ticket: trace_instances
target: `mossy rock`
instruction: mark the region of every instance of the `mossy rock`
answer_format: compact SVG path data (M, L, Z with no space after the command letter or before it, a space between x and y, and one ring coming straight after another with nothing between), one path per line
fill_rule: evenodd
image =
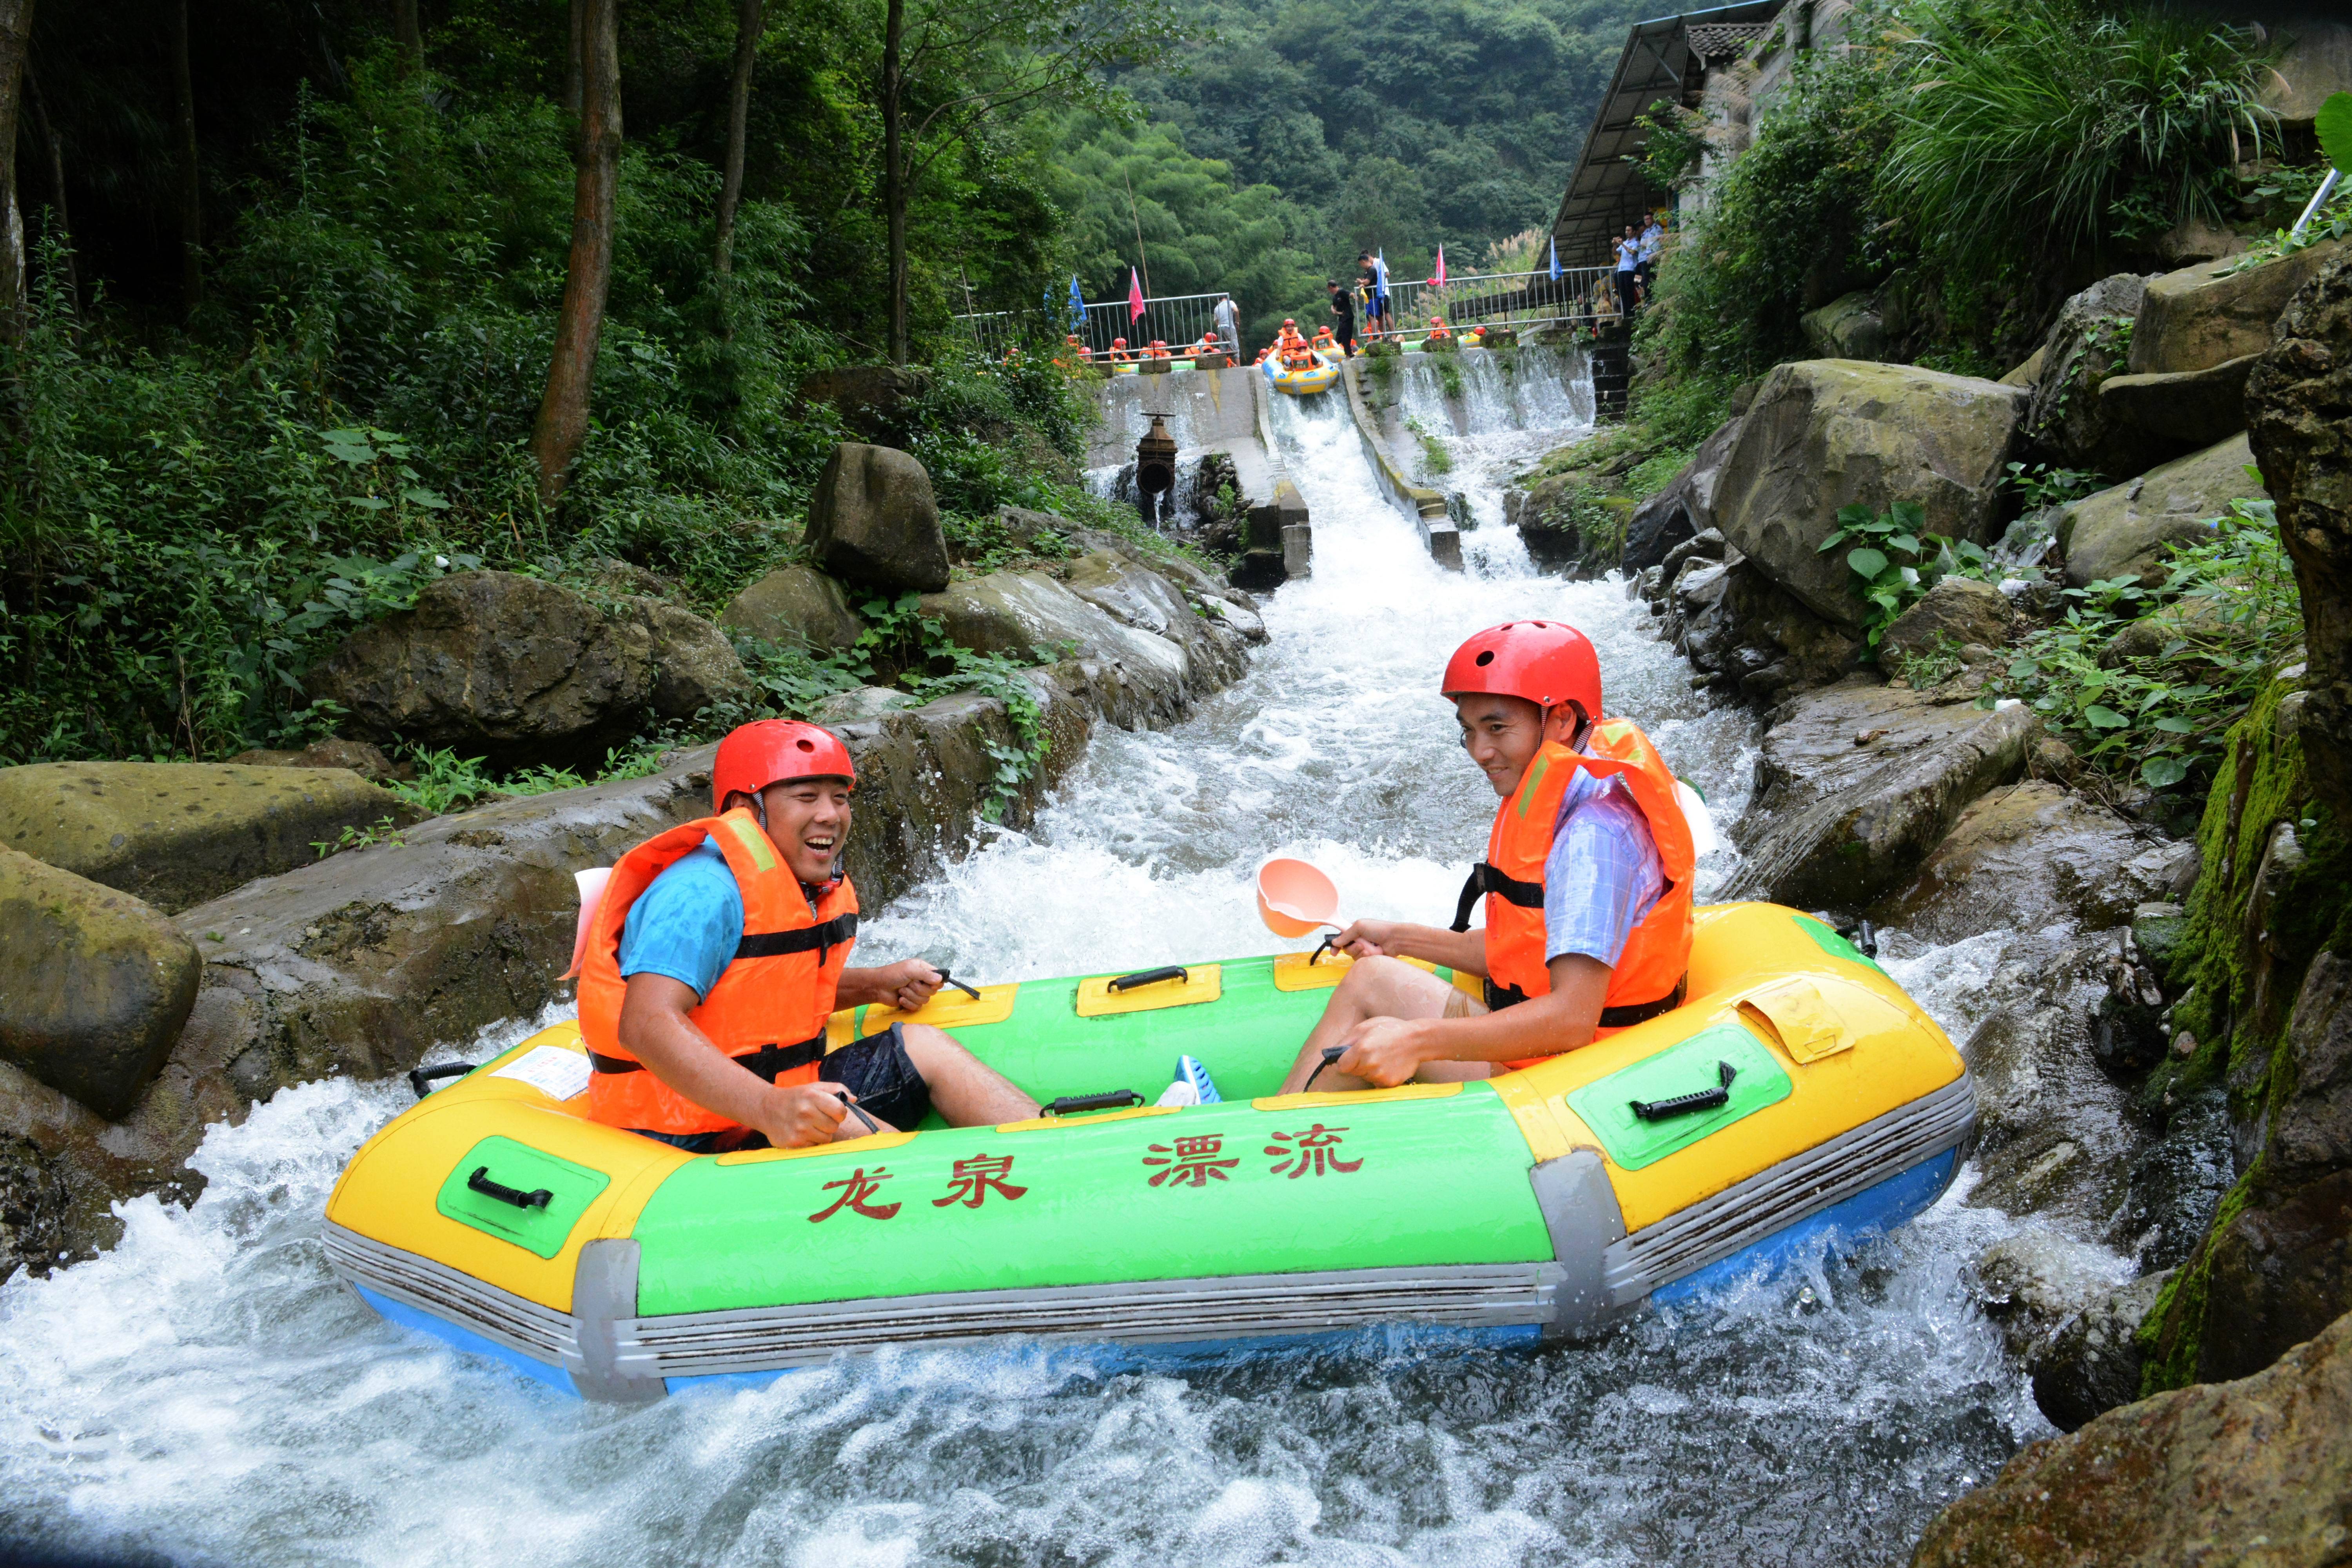
M364 828L388 818L404 825L417 815L389 793L345 769L109 762L43 763L0 770L0 842L46 863L134 895L170 913L221 895L253 879L287 871L318 858L315 844L339 841L344 827Z

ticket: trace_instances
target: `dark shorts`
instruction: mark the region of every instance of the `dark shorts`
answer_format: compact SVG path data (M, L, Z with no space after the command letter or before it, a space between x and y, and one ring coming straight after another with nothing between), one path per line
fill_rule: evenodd
M894 1024L881 1033L866 1037L826 1056L820 1069L820 1081L841 1085L877 1119L900 1131L912 1131L931 1110L929 1089L906 1051L901 1025ZM670 1134L635 1129L641 1134L699 1155L770 1147L766 1135L751 1129L731 1128L694 1134Z

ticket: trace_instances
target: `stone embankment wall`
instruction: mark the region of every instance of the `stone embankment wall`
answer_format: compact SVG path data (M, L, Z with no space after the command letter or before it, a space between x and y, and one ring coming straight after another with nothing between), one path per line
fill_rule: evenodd
M710 811L709 744L671 754L654 775L511 799L422 821L385 790L342 766L61 763L1 771L0 972L41 979L0 981L0 1278L20 1265L44 1269L111 1242L113 1202L146 1191L187 1198L202 1184L184 1164L208 1126L291 1084L335 1073L381 1078L556 998L577 925L575 871L610 864L635 842ZM1083 754L1096 724L1160 728L1237 677L1263 631L1249 597L1180 559L1037 513L1005 520L1015 538L1052 530L1065 556L1027 570L954 577L927 510L928 479L902 452L845 448L839 494L811 534L818 562L928 589L922 606L962 646L1025 661L1045 752L1015 785L1000 784L1002 761L1026 749L1004 701L970 691L916 705L902 692L873 686L831 698L817 712L850 746L861 784L845 865L872 909L973 849L989 816L1022 826ZM399 714L470 756L501 743L520 762L583 759L619 726L642 723L667 683L741 691L751 678L710 623L634 595L599 603L534 579L482 572L446 579L415 608L362 630L322 674L372 734L394 739ZM838 577L794 563L748 587L725 617L733 625L829 648L855 644L862 627ZM369 747L345 742L289 763L383 760ZM355 836L372 840L321 858L316 847ZM645 628L683 617L661 640ZM663 664L664 645L694 656Z
M1624 566L1703 683L1765 708L1768 721L1732 897L1762 897L1860 915L1939 944L2004 931L1963 1047L1980 1095L1979 1174L1966 1201L2042 1220L1987 1250L1972 1272L2048 1416L2074 1435L2033 1447L1927 1531L1919 1563L2341 1560L2344 1477L2352 1468L2344 1341L2352 1303L2352 253L2326 244L2260 266L2107 279L2068 303L2035 356L1998 383L1845 357L1781 365L1735 399L1738 412L1631 521ZM2060 614L2062 588L2121 578L2161 584L2169 544L2201 538L2231 500L2269 494L2302 589L2305 642L2231 734L2194 835L2149 790L2094 781L2027 706L1976 700L2024 631ZM1986 546L2013 572L2001 584L1948 577L1886 629L1874 659L1841 551L1822 552L1842 506L1922 502L1930 530ZM2000 489L2008 463L2036 460L2125 476L2106 490L2019 518ZM2182 624L2170 609L2118 636L2110 658L2153 654ZM1934 648L1932 686L1886 679ZM2140 1271L2118 1286L2115 1252Z

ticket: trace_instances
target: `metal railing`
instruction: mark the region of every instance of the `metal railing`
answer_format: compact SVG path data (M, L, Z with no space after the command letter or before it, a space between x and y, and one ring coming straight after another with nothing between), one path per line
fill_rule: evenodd
M1139 351L1158 338L1178 357L1190 357L1183 352L1213 330L1214 307L1224 294L1212 292L1145 299L1142 317L1134 317L1129 299L1086 303L1084 321L1071 322L1066 303L1035 310L974 313L954 317L985 356L997 360L1028 335L1045 334L1046 342L1074 333L1097 360L1108 360L1120 339L1130 353Z
M1605 327L1622 319L1623 311L1611 268L1563 268L1556 279L1544 268L1521 272L1458 275L1440 288L1425 280L1390 280L1391 330L1413 340L1424 333L1430 315L1441 315L1451 328L1482 325L1528 327L1564 323ZM1070 322L1066 304L1022 311L975 312L952 318L986 357L998 360L1027 338L1050 342L1075 333L1097 363L1109 360L1121 339L1129 353L1138 353L1158 338L1180 359L1203 336L1213 332L1213 308L1223 293L1146 298L1144 313L1139 320L1127 299L1086 303L1084 321ZM1314 310L1297 317L1308 334L1330 321L1326 312ZM1244 360L1259 345L1243 344ZM1359 334L1366 332L1360 302Z

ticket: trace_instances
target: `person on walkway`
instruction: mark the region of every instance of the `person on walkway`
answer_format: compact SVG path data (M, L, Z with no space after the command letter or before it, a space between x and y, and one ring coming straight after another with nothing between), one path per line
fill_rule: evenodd
M1512 622L1473 636L1450 659L1442 687L1454 705L1465 751L1501 798L1485 857L1465 887L1452 928L1360 920L1332 940L1354 960L1283 1083L1282 1091L1347 1089L1478 1079L1528 1066L1667 1011L1683 1002L1692 937L1693 839L1673 774L1648 739L1630 720L1603 717L1598 655L1582 633L1559 621ZM1478 999L1402 959L1414 958L1484 979ZM1482 893L1486 913L1483 930L1468 923Z
M772 719L739 727L722 741L712 766L714 816L666 831L628 852L614 868L592 922L578 989L580 1026L590 1057L589 1117L698 1153L814 1145L878 1131L912 1130L934 1107L951 1126L990 1125L1037 1115L1035 1101L933 1026L901 1023L834 1049L828 1043L828 1017L836 1008L877 1003L911 1012L931 998L946 977L920 959L874 968L848 967L858 920L856 891L837 863L851 824L854 764L839 739L815 725Z
M1620 308L1629 315L1639 303L1638 271L1640 258L1640 242L1634 226L1627 224L1621 238L1615 243L1617 295Z
M1330 330L1343 357L1352 357L1355 352L1356 332L1354 309L1356 303L1351 293L1336 280L1327 280L1334 322Z
M1221 294L1213 313L1215 335L1225 352L1238 363L1240 355L1237 309L1229 294Z
M1364 299L1364 335L1368 341L1374 341L1393 329L1381 262L1369 251L1359 256L1360 273L1359 286Z
M1661 214L1653 212L1646 227L1640 233L1636 273L1642 297L1645 300L1654 286L1655 266L1663 247L1665 230Z

